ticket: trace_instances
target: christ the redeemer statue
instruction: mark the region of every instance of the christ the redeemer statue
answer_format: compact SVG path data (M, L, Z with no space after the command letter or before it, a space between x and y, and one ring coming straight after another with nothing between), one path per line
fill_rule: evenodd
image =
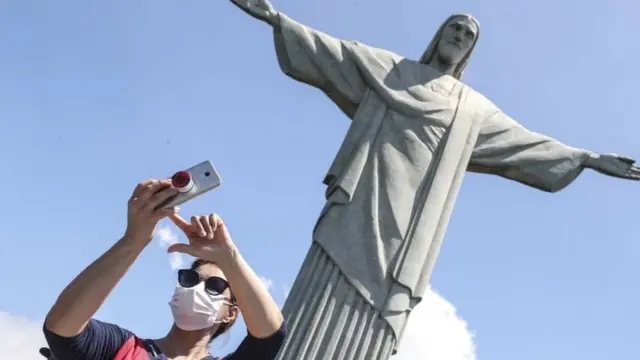
M619 178L640 180L640 170L631 159L611 154L601 155L566 145L551 138L528 130L512 119L486 98L460 81L479 36L479 24L472 16L452 15L441 25L424 54L418 61L407 59L385 50L333 37L305 26L276 11L266 0L231 0L239 8L273 27L276 53L282 71L292 78L320 89L352 120L344 141L326 177L326 204L313 231L313 242L283 309L290 334L278 356L279 360L359 359L366 360L388 359L396 349L411 310L427 289L454 203L466 171L496 175L548 192L556 192L568 186L586 167Z

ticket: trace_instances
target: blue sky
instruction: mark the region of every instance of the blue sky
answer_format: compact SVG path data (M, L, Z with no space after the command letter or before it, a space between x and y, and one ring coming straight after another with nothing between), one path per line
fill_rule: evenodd
M223 187L181 207L184 216L215 211L224 216L241 251L257 272L271 280L274 297L281 303L310 243L311 230L323 203L323 177L344 136L349 122L322 93L283 76L276 62L270 29L234 8L228 1L115 0L108 2L0 1L0 104L0 148L4 173L0 180L5 205L1 208L0 311L40 322L66 283L121 236L125 227L126 201L136 182L149 177L162 177L206 159L212 160L222 175ZM546 194L500 178L483 175L466 176L433 278L433 285L455 308L475 334L478 359L508 360L632 358L636 352L640 291L637 281L640 245L636 224L640 185L586 172L575 183L558 194ZM542 1L532 2L485 1L274 0L272 5L298 21L341 38L349 38L415 58L422 53L440 22L452 12L472 12L481 22L481 38L465 76L467 82L524 125L578 147L640 158L637 83L640 76L637 16L640 5L630 0L579 2ZM164 251L157 243L148 247L99 312L98 317L132 329L144 337L162 336L172 322L168 302L176 279ZM240 341L244 330L238 325L221 352L229 350Z

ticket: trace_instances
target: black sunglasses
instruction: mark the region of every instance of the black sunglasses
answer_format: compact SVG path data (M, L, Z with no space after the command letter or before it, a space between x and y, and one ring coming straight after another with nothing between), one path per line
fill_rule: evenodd
M178 272L178 281L179 285L185 288L189 288L193 287L197 285L202 281L199 274L196 270L186 269L179 269ZM206 292L212 295L219 295L223 293L229 286L228 282L221 278L216 276L212 276L204 280L205 284L205 288Z

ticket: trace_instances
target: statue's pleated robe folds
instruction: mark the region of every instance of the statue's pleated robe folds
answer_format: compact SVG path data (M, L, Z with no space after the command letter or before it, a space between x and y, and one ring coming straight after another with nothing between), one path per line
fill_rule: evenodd
M352 121L343 143L325 179L327 202L313 231L313 242L283 309L289 331L289 335L279 355L279 360L352 359L375 360L389 358L397 346L410 312L428 288L430 278L465 171L495 174L549 192L555 192L565 187L579 175L589 155L587 151L570 147L548 137L529 131L507 116L483 96L454 78L440 73L426 65L399 56L390 52L351 41L340 40L302 25L281 14L281 25L274 30L277 57L282 71L292 78L322 90Z

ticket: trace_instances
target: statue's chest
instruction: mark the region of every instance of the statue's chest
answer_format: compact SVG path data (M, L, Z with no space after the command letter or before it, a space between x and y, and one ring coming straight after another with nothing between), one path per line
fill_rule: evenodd
M435 79L424 84L415 85L407 87L406 93L415 103L418 106L414 106L420 110L410 116L417 121L414 125L419 126L447 128L451 125L452 121L460 115L459 102L460 89L443 82L439 79Z

